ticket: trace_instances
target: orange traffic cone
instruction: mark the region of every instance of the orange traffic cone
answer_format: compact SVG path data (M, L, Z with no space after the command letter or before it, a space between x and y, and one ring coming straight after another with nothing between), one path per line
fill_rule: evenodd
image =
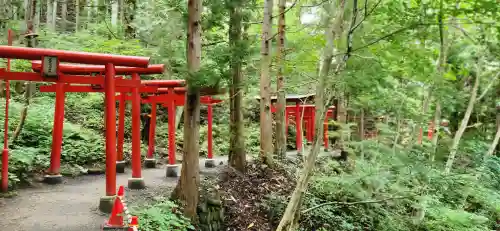
M120 199L117 197L115 200L111 215L107 223L108 226L117 227L123 227L124 225L123 217L124 211L124 207Z
M138 221L138 217L136 216L132 216L129 224L129 227L139 227Z
M118 197L123 198L124 196L124 186L123 185L119 187L117 194Z

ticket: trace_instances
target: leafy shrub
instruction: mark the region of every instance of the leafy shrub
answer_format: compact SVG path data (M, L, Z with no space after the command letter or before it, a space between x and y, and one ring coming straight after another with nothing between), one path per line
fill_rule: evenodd
M479 163L474 169L469 167L467 172L457 172L447 175L443 174L441 166L428 160L428 153L432 148L427 149L423 148L406 150L398 148L394 149L379 142L378 146L371 146L370 150L365 150L366 158L352 157L351 161L355 162L356 168L349 167L351 163L340 163L333 161L321 164L316 171L303 204L303 209L310 208L329 203L302 214L300 225L303 230L317 230L321 228L328 230L370 230L393 231L416 230L437 230L474 231L495 229L497 219L500 215L500 198L498 178L500 159L491 157L485 164L486 168L482 170ZM274 218L281 219L287 200L287 195L270 195L265 201L264 206ZM482 156L482 153L474 152L474 147L481 147L484 145L476 142L465 142L459 151L462 160L469 156Z
M163 201L147 207L135 213L141 218L141 230L148 231L155 231L174 230L181 231L194 230L194 227L190 223L189 219L186 218L180 213L176 211L180 208L176 204L170 201Z
M48 97L39 97L34 99L28 110L28 115L21 134L14 144L10 144L10 162L9 169L12 186L27 183L30 175L35 172L41 172L48 168L50 162L50 158L52 139L53 115L53 100ZM64 123L63 143L61 160L62 164L76 165L83 166L104 162L104 145L103 138L98 134L82 127L68 122ZM9 137L11 137L19 122L19 115L23 105L14 101L9 106L10 111L9 124ZM0 102L0 107L5 106L4 102ZM3 123L4 118L0 117L0 123ZM3 140L3 131L0 137Z

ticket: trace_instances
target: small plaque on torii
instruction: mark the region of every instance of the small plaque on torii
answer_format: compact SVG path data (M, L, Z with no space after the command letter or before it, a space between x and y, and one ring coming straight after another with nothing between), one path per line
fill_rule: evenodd
M41 72L43 77L56 78L58 77L58 67L59 61L57 57L55 56L44 56L42 60L42 70Z

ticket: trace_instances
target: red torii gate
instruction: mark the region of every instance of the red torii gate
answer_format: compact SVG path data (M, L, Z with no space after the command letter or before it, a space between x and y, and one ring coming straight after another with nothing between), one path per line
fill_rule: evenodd
M141 173L141 152L140 148L141 144L140 135L140 97L139 92L154 92L158 89L155 87L142 86L134 88L124 87L117 87L116 91L121 93L118 98L122 104L122 95L131 92L133 96L129 97L132 102L132 178L129 178L128 187L132 189L141 189L145 188L145 183ZM61 118L54 120L54 127L62 127L64 116L64 96L66 92L103 92L102 86L79 85L61 84L57 83L53 85L39 87L41 92L56 92L56 110L59 106L63 110L55 114ZM125 165L123 158L124 110L124 105L120 104L119 109L118 143L117 152L116 171L120 173L124 173ZM139 74L162 74L164 70L164 65L152 65L147 68L141 68L121 67L115 68L117 74L132 75L132 79L139 79ZM60 64L60 72L67 74L101 74L104 70L104 66L75 65L67 64ZM55 156L60 157L61 145L54 143L62 143L62 128L53 141L53 152L60 153ZM38 73L41 69L41 63L37 62L32 62L32 69ZM57 167L60 165L60 158L51 160L51 167L54 163ZM123 79L121 76L116 79Z
M42 69L40 73L22 72L12 72L8 71L4 68L0 69L0 79L7 80L16 80L42 82L54 82L59 84L58 88L60 93L64 91L64 83L103 85L105 94L106 132L106 188L106 196L101 198L99 207L101 211L110 212L116 192L116 145L115 90L115 86L140 88L140 80L138 74L131 80L119 79L115 79L115 66L140 67L144 68L148 67L150 58L146 57L115 55L81 52L75 52L49 49L29 48L0 46L0 58L15 59L38 60L42 61ZM105 65L105 75L91 76L80 76L64 74L59 69L59 62L81 63L86 64ZM52 175L49 173L46 177L47 180L60 178L60 174ZM61 128L54 128L54 133ZM3 163L4 168L9 163ZM55 111L62 111L60 107ZM4 157L3 160L9 159Z
M177 165L175 156L176 154L175 129L175 110L177 106L183 106L185 103L185 95L186 89L182 87L174 87L172 88L158 88L158 94L146 96L143 100L144 103L151 103L152 105L151 121L150 128L148 152L147 158L155 161L153 156L154 150L156 123L156 105L160 104L168 109L168 135L169 139L168 144L168 152L169 160L166 169L166 177L177 177L179 173L179 165ZM222 100L214 99L209 96L202 96L200 100L202 104L206 104L208 112L207 119L208 120L207 143L208 147L207 160L205 160L205 167L215 167L215 163L213 159L213 137L212 130L213 110L212 105L222 102ZM157 80L150 81L142 81L147 85L161 85L162 83ZM178 82L177 86L181 86L185 82Z
M308 142L312 142L314 137L315 129L315 105L298 105L299 113L297 113L297 105L288 105L285 110L286 130L287 132L290 121L290 117L294 117L296 126L297 128L297 121L300 121L303 116L303 123L299 125L306 127L305 128L306 138ZM327 152L329 146L328 141L328 124L329 118L334 118L334 107L332 106L327 110L324 121L323 126L323 138L324 148ZM271 109L271 112L274 113L278 110L274 105ZM297 133L297 140L299 140L299 136L302 136L302 133ZM285 133L288 134L288 132Z
M167 165L167 177L178 177L178 165L176 165L175 152L175 107L184 105L185 99L185 82L184 80L143 80L139 89L140 93L164 94L162 95L150 95L145 99L141 99L142 103L152 103L152 120L150 126L148 153L145 162L146 167L155 167L156 161L153 155L154 149L156 122L156 106L159 102L168 109L169 123L169 165ZM125 94L133 88L119 88L120 94L116 97L119 102L118 136L117 143L117 172L123 173L125 165L123 158L124 126L124 120L125 100L133 100L134 96L130 97ZM200 101L204 104L208 104L208 158L205 163L205 167L215 167L212 150L212 104L221 102L221 100L215 100L207 96L202 96ZM138 119L133 119L133 135L132 172L133 176L140 176L140 154L133 153L140 153L140 150L135 150L134 146L140 146L140 139L139 135L135 133L134 127L140 127L140 124L134 124ZM61 64L61 71L66 73L79 74L98 73L102 70L102 66L75 65ZM120 74L129 74L130 71L149 74L156 74L163 71L163 65L153 65L146 69L134 68L136 69L124 68L118 70ZM64 87L64 92L102 92L102 90L88 85L70 85L66 84ZM55 84L51 86L41 86L39 91L46 92L55 92L57 89ZM134 184L135 180L129 183L129 188L143 188L145 183L139 183ZM33 63L33 70L40 71L40 63ZM133 112L133 116L140 114ZM138 141L139 145L133 143Z

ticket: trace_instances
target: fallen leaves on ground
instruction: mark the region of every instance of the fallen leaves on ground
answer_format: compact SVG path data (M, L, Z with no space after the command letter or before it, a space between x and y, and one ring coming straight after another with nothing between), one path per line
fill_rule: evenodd
M247 166L247 171L244 175L229 167L223 174L220 183L224 201L225 211L226 231L268 231L273 230L272 223L277 221L271 221L268 217L267 212L262 209L259 205L265 197L271 193L277 193L283 195L289 195L295 185L295 181L288 178L285 171L272 169L266 166L252 163Z

